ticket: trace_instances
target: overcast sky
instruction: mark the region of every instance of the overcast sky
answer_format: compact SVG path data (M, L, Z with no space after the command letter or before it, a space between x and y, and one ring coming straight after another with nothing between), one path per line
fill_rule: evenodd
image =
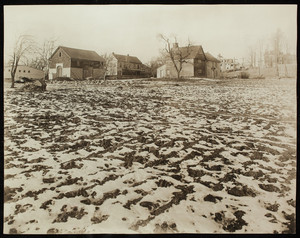
M144 63L159 55L159 49L163 48L163 44L156 36L161 33L169 37L176 35L179 43L186 44L188 37L192 43L202 45L205 52L209 52L216 56L220 53L226 58L238 58L247 57L249 46L255 45L257 41L263 39L267 46L273 33L280 27L288 42L290 51L296 51L297 31L297 5L291 5L158 5L80 5L66 5L36 6L4 6L4 33L5 57L9 54L17 37L22 34L28 34L33 35L38 43L42 43L45 39L56 38L58 45L95 51L100 54L113 52L121 54L128 54L136 56Z

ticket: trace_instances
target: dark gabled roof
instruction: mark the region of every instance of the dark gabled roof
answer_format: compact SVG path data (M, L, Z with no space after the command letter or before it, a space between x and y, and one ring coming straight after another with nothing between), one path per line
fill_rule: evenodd
M203 49L201 45L197 45L199 46L195 46L179 47L178 49L183 57L186 59L193 59L197 58L198 59L205 60L205 55L203 51ZM175 53L175 59L179 58L180 57L176 57L177 54Z
M95 61L99 61L104 62L105 60L104 58L98 55L95 51L79 49L72 48L61 46L60 45L54 53L60 48L63 49L68 56L73 59L86 60Z
M218 62L222 62L213 56L208 52L206 52L205 55L208 61Z
M135 56L123 55L113 53L113 54L118 61L121 62L127 62L131 63L142 64L142 62L136 57Z

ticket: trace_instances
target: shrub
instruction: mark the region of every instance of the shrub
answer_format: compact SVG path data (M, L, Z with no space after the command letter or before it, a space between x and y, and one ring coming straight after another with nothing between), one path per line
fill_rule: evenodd
M47 84L45 80L43 79L38 79L31 82L27 83L26 82L24 86L19 89L22 91L30 91L41 92L46 91Z
M40 86L35 84L29 83L31 84L25 84L22 88L21 86L20 91L28 91L41 92L46 90L43 90L42 86Z
M244 71L240 73L240 78L243 79L248 79L250 75L248 72L247 72Z

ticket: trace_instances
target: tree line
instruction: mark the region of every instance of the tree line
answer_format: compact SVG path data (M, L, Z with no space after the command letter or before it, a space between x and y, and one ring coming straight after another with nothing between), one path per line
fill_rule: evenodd
M290 55L290 50L288 40L288 38L280 28L276 28L278 29L273 33L269 39L260 39L253 45L249 46L248 51L248 63L251 68L258 67L259 73L260 74L262 68L268 66L268 60L271 60L272 65L270 66L276 68L277 75L279 75L279 69L278 64L285 64L286 74L287 74L286 64L288 63L287 55ZM267 58L271 55L272 59Z

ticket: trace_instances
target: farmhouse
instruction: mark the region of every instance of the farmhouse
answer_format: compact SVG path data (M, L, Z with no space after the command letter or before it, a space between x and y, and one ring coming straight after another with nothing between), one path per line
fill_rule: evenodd
M145 74L146 70L144 66L140 60L137 57L128 55L123 55L112 53L112 59L108 67L108 75L114 76L118 78L124 78L142 76Z
M180 47L175 43L173 46L173 49L178 51L181 55L185 55L185 61L182 66L182 70L181 71L180 76L185 77L201 77L216 78L220 77L220 61L208 53L204 53L203 49L201 45L198 46ZM166 64L161 66L157 70L157 78L173 78L177 77L177 72L171 60L167 58ZM175 59L176 61L176 56Z
M15 79L27 78L32 79L40 79L45 77L44 72L41 70L36 69L29 66L22 65L18 65L17 70L15 75ZM7 79L11 79L11 66L5 66L4 69L4 78Z
M104 68L105 62L104 58L100 56L94 51L78 49L71 48L67 47L59 46L55 51L50 58L49 73L49 79L54 79L60 77L68 77L76 79L85 79L90 77L95 78L100 78L104 76Z
M220 66L221 71L223 72L227 71L236 70L240 69L241 67L238 62L237 63L235 59L227 59L220 57L219 60L221 61Z

